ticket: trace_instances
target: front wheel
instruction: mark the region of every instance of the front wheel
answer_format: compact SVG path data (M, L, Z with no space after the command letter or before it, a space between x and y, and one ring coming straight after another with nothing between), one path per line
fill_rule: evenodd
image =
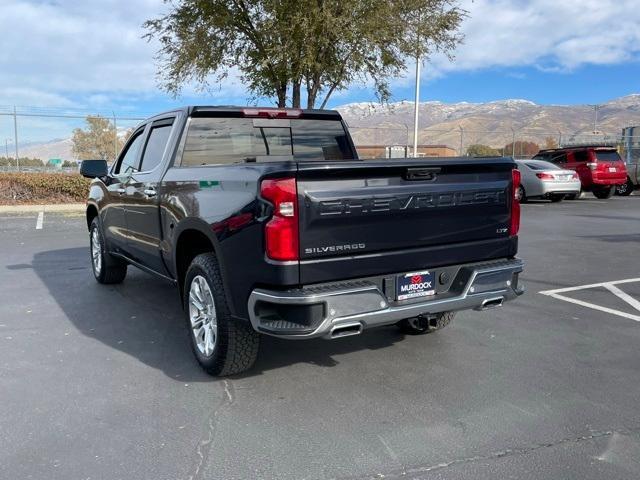
M403 333L411 335L420 335L440 330L445 327L451 322L455 315L455 312L442 312L431 317L421 316L401 320L397 325Z
M98 218L93 219L90 228L90 250L93 275L100 284L114 284L121 283L125 278L127 271L127 264L123 261L114 257L107 252L104 240L104 236Z
M620 196L630 196L634 189L634 185L632 181L628 178L625 184L620 185L616 187L616 194Z
M213 253L206 253L197 256L192 262L186 274L184 293L184 307L193 353L204 370L211 375L222 376L240 373L250 368L256 360L259 347L259 335L248 322L237 320L231 316L224 291L224 287L217 259Z
M606 199L610 198L613 194L615 190L615 185L610 187L598 188L593 190L593 193L596 198L601 199Z

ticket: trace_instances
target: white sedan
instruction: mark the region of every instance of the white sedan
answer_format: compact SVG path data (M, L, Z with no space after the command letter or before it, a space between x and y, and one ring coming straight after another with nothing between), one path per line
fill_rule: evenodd
M521 202L531 198L542 198L551 200L551 202L558 202L564 199L565 195L572 195L579 196L581 189L581 182L576 172L571 170L564 170L553 164L545 161L537 160L516 160L517 167L521 174L521 184L517 193Z

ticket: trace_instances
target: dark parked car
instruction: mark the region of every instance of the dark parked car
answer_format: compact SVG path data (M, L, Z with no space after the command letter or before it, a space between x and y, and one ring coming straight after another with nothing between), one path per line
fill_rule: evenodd
M94 276L101 283L123 282L129 264L171 281L179 288L194 354L207 372L218 375L238 373L250 367L256 358L261 333L290 339L337 338L358 334L370 327L397 324L407 333L422 334L447 326L456 310L495 308L523 293L517 279L524 265L516 257L521 206L515 198L520 175L509 158L359 160L350 136L337 111L211 107L190 107L152 117L136 128L111 170L103 161L83 161L81 172L93 180L86 211Z
M625 184L627 180L627 171L624 163L615 148L604 146L575 146L555 149L543 150L532 158L536 160L543 160L554 164L561 168L576 171L580 178L583 191L591 191L598 199L605 199L610 197L618 186ZM579 195L566 195L566 199L575 199Z

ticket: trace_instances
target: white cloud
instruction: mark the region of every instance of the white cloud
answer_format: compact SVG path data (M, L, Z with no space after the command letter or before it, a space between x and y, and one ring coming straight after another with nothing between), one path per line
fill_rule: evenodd
M2 0L0 7L0 31L4 32L0 54L0 104L14 104L48 106L63 106L78 105L78 97L82 107L105 107L114 101L158 94L154 56L159 45L141 38L145 32L141 26L145 20L158 17L167 8L163 0L96 0L88 1L66 0L51 1L31 0ZM219 89L212 88L210 95L220 97L245 91L231 82ZM23 93L32 92L33 96L16 94L18 87ZM185 94L194 94L193 88L186 88Z
M469 17L463 22L462 31L465 35L465 42L457 49L455 62L450 62L442 56L436 56L431 60L432 74L440 75L448 71L475 70L491 67L509 67L538 66L545 69L570 70L585 64L616 64L637 58L640 48L640 10L637 0L464 0L461 5L469 11Z
M73 1L51 2L40 2L21 0L4 1L0 17L0 29L3 33L3 47L0 56L0 67L3 72L0 86L21 86L62 93L106 91L139 92L154 88L153 46L141 39L142 30L140 25L146 18L157 15L162 7L162 1L141 1L133 2L121 1L79 2Z
M0 105L10 106L11 105L39 105L53 107L73 107L77 105L68 98L62 95L45 91L30 87L0 87Z
M157 96L155 53L158 45L142 40L142 24L145 20L159 16L168 6L161 0L0 0L0 30L2 34L0 53L0 103L60 107L107 108ZM493 67L513 67L534 66L549 71L567 71L584 64L616 64L637 59L640 47L640 9L636 0L464 0L461 5L471 13L462 26L466 44L459 47L453 64L440 55L432 58L424 77L446 75L447 72L476 70ZM220 86L211 88L205 95L214 101L217 97L243 99L248 96L236 73ZM412 74L410 69L406 78L393 83L397 86L412 84ZM195 95L194 88L185 89L185 96ZM349 98L349 91L338 94L342 98Z

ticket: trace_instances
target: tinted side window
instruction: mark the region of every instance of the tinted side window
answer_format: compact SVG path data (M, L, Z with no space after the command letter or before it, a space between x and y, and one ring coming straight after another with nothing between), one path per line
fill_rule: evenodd
M147 172L152 170L162 161L171 131L172 125L163 125L161 126L153 127L151 128L143 156L140 171Z
M566 153L561 153L553 155L550 159L547 160L557 165L559 164L562 165L566 163L567 161L567 157Z
M116 170L115 174L133 172L138 171L138 166L139 154L143 138L142 134L144 130L141 130L134 134L134 138L129 144Z
M580 163L584 163L590 161L588 153L586 150L580 150L578 151L574 151L573 153L575 162Z

